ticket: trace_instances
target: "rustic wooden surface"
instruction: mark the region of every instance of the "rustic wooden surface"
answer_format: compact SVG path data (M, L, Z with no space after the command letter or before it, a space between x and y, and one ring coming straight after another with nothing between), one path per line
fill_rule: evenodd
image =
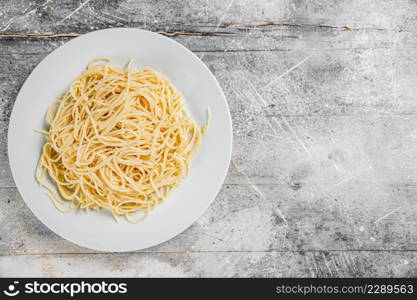
M417 276L417 33L417 2L390 0L301 1L286 0L128 1L57 1L2 1L0 18L0 276L275 276L318 277L361 276L381 277ZM221 192L204 216L184 233L165 243L144 251L123 254L99 253L71 244L54 234L37 220L25 205L14 184L8 163L6 138L9 116L18 91L31 70L51 51L80 34L107 27L138 27L170 36L196 53L209 67L222 85L229 103L234 124L234 147L231 168Z

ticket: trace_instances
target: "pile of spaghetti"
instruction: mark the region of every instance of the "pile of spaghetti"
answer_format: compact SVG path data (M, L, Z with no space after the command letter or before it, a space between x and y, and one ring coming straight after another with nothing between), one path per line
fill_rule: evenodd
M139 222L145 217L146 213L166 198L170 191L179 184L188 173L190 159L200 146L202 131L188 115L183 106L182 96L168 79L149 69L133 71L130 61L124 70L116 69L101 61L110 61L105 58L99 58L90 62L84 72L71 85L68 91L49 107L47 114L49 129L43 132L46 138L36 172L36 177L40 184L48 189L48 193L60 211L68 211L76 209L97 210L103 208L110 210L114 217L124 216L131 222ZM51 187L45 179L48 174L55 186ZM132 214L139 212L145 212L138 218Z

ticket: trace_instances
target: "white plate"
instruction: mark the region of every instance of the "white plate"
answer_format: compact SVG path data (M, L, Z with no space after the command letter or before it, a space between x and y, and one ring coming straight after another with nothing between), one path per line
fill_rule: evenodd
M11 116L8 134L8 151L11 169L17 187L26 203L36 216L48 227L62 237L81 246L104 251L131 251L146 248L167 241L182 232L200 217L216 196L220 189L226 175L231 157L232 139L232 128L230 114L226 100L220 86L210 71L192 52L173 40L157 34L137 29L107 29L89 33L74 39L49 54L34 70L27 79L17 97ZM56 209L43 188L39 187L34 177L35 168L45 139L33 130L44 127L44 119L47 108L56 99L83 70L92 58L104 56L112 59L111 64L120 67L124 66L129 59L133 59L136 68L149 67L167 76L183 94L188 108L199 125L203 125L206 119L207 108L211 108L212 120L207 133L203 138L201 149L193 159L189 175L164 202L156 207L142 223L131 224L121 219L121 223L116 223L109 213L103 211L86 213L82 210L63 214Z

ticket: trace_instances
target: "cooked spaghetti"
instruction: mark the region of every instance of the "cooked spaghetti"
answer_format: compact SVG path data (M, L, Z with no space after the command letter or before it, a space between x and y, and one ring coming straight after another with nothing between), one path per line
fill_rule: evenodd
M188 173L191 158L200 146L202 132L184 109L182 95L168 79L150 69L133 71L131 61L123 71L97 61L111 61L106 58L99 58L90 62L84 72L71 85L69 89L48 109L46 118L50 128L44 132L46 139L36 172L36 177L39 183L48 189L48 193L59 210L68 211L76 209L95 210L103 208L109 210L117 220L117 216L124 216L131 222L138 222L144 219L148 211L164 200L173 188L177 186ZM50 186L46 180L48 174L56 188ZM132 215L137 212L143 212L139 218Z

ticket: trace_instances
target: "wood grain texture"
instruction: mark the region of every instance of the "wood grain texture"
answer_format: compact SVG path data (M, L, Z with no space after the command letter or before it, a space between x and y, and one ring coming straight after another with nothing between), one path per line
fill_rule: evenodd
M25 1L1 1L0 25L0 276L239 276L336 276L360 276L383 277L416 276L417 234L417 128L417 80L416 37L417 11L415 1L336 1L332 3L313 1L126 1ZM97 253L66 242L41 224L26 207L13 182L7 157L7 126L14 100L23 82L37 64L53 50L76 36L93 30L110 27L137 27L167 35L194 51L208 66L223 87L232 113L234 136L232 164L221 192L202 218L182 234L165 243L141 252L123 254Z
M366 277L379 277L383 276L398 277L416 277L415 265L417 261L416 253L390 252L351 252L315 251L311 252L215 252L161 253L96 254L34 255L0 257L0 276L5 275L16 277L25 276L48 277L58 277L62 276L75 277L201 277L353 277L357 276Z

